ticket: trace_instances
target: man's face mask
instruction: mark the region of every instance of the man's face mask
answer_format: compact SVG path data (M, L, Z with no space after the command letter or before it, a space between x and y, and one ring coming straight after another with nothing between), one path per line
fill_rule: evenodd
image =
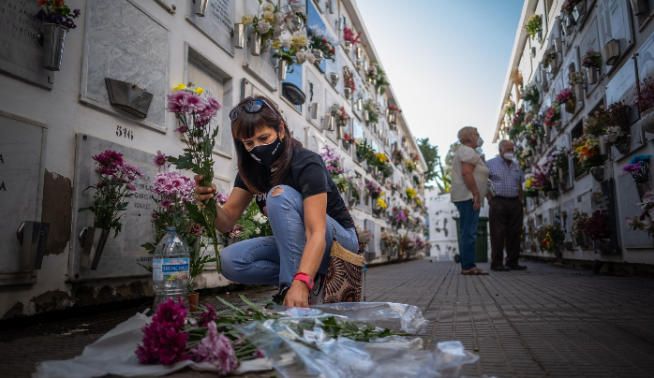
M259 163L267 167L271 167L274 162L277 158L281 152L282 146L282 142L278 137L271 143L254 147L249 153L252 158Z

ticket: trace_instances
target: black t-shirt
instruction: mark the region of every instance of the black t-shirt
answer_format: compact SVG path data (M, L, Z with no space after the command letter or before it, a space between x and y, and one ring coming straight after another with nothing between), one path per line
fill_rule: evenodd
M345 203L339 193L336 185L331 178L320 155L304 148L295 148L292 158L288 173L280 182L284 185L288 185L301 193L303 199L321 193L327 193L327 214L345 228L349 228L354 227L354 223ZM249 191L239 174L237 175L233 186ZM265 196L256 196L257 202L260 208L265 208ZM266 193L273 187L266 188Z

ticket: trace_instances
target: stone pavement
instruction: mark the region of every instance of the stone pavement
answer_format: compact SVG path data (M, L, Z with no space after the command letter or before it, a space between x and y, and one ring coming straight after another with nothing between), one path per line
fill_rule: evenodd
M368 301L390 301L414 304L421 308L430 325L426 339L428 343L454 339L461 340L468 349L480 354L480 362L463 370L466 376L531 377L654 377L654 279L644 277L596 276L589 272L556 267L542 263L527 263L529 270L520 272L499 272L486 276L461 276L455 263L419 260L404 263L373 267L368 273L366 291ZM0 375L10 377L28 377L36 361L47 359L69 358L80 353L83 347L145 305L141 304L98 314L79 314L54 321L36 321L27 328L0 323ZM249 298L268 298L271 292L266 287L247 291ZM210 375L188 371L173 376L179 377L202 377ZM235 292L228 297L235 299Z

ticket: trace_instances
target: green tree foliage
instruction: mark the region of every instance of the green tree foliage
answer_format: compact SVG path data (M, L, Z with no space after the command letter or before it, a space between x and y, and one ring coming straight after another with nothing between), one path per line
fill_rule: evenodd
M433 187L434 182L441 193L446 193L450 191L450 177L439 153L437 145L431 145L428 138L419 138L416 140L427 165L427 170L425 174L425 181L428 187Z

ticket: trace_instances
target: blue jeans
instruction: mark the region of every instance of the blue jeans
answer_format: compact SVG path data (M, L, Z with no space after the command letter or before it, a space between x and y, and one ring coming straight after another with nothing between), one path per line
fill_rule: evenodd
M269 221L273 232L273 236L255 238L235 243L222 250L221 255L222 274L228 279L238 283L256 285L290 285L294 275L298 270L306 242L305 228L303 216L304 209L302 195L292 187L280 184L281 193L272 194L274 188L268 193L266 204ZM358 240L354 227L346 229L327 214L326 225L326 245L319 273L326 274L328 269L330 252L333 240L337 240L343 247L351 251L358 251Z
M479 216L479 210L474 210L472 200L468 200L466 201L454 202L459 212L460 221L459 228L460 237L459 248L460 258L462 269L469 269L475 267L475 249Z

